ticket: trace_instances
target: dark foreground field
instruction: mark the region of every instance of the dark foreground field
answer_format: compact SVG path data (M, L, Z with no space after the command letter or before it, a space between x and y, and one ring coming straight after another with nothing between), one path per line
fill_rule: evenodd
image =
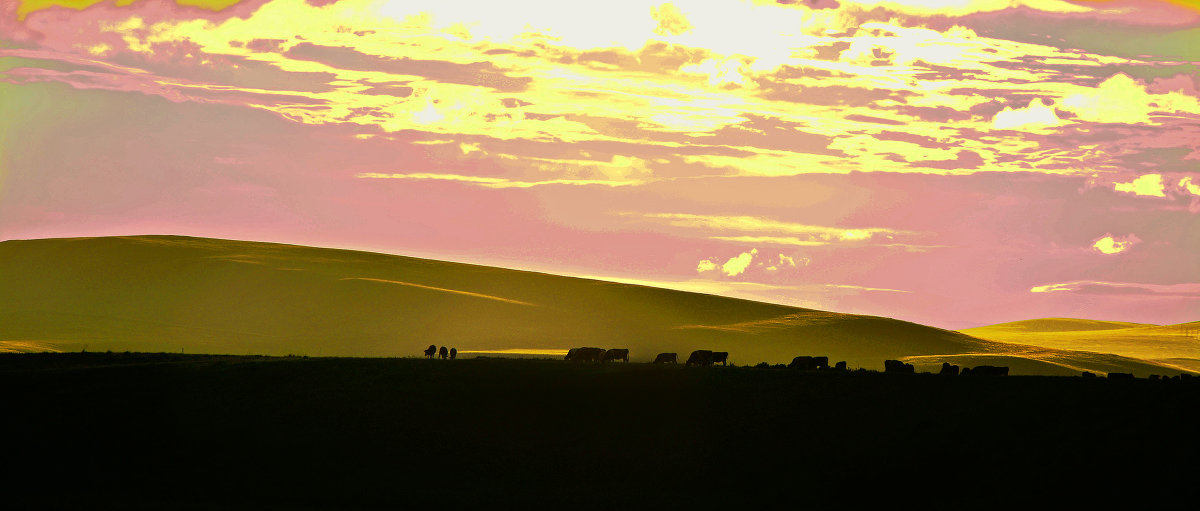
M1033 377L967 378L869 373L799 373L781 369L660 367L647 364L576 365L548 360L314 359L79 353L0 355L0 387L3 391L3 499L24 507L269 508L588 507L680 507L691 504L784 504L789 510L816 502L968 505L1010 503L1140 501L1157 506L1198 495L1200 382Z

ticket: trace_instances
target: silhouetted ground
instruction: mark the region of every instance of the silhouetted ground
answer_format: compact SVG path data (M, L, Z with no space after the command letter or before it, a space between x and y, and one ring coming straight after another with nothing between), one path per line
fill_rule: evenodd
M0 388L3 392L4 497L12 509L126 507L166 509L254 508L272 509L480 507L507 508L681 507L694 504L802 508L811 503L1014 504L1107 502L1117 498L1159 504L1196 496L1200 381L1108 380L1052 377L958 378L873 373L799 373L783 369L666 367L647 364L580 365L548 360L319 359L181 355L76 353L0 355Z

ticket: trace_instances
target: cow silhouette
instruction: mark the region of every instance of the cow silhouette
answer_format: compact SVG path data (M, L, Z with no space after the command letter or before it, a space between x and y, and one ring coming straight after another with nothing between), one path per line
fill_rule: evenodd
M794 358L792 362L787 366L792 369L805 370L811 370L828 369L828 356L799 356Z
M456 348L451 347L449 351L449 358L452 360L456 359L457 353L457 352Z
M1107 379L1134 379L1134 374L1130 373L1111 372L1107 374Z
M690 366L694 365L698 366L707 367L713 365L713 352L709 350L694 350L691 354L685 364L686 366Z
M448 351L446 347L442 346L439 351L439 358L443 359L447 359L448 357Z
M424 354L426 358L433 358L433 357L437 350L437 347L434 345L430 345L425 351L424 349Z
M629 351L628 349L608 349L605 353L601 362L606 362L620 360L627 362L629 361L628 355Z
M1009 368L1006 366L998 366L983 365L972 368L964 368L961 373L962 376L1007 376L1009 372Z
M1096 374L1088 371L1083 371L1082 373L1082 377L1087 378L1096 378Z
M959 375L960 368L956 365L952 365L948 363L944 362L938 374L941 375L951 376L955 376Z
M911 364L907 364L898 360L885 360L884 364L886 373L893 373L910 374L915 373L915 367Z
M602 360L607 351L601 348L583 347L579 348L571 348L563 360L577 362L598 362Z
M846 371L848 370L846 361L838 361L835 366L834 369L838 371Z
M723 366L727 365L728 356L728 352L712 352L712 360L713 364L719 363Z
M654 364L667 363L673 364L677 363L677 353L661 353L656 356L653 362Z

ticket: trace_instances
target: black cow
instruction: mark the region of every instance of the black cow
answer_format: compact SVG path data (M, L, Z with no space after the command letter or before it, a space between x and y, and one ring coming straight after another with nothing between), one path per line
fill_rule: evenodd
M628 349L608 349L605 353L601 362L606 362L620 360L627 362L629 361L628 355L629 351Z
M688 366L694 365L707 367L713 365L713 352L709 350L694 350L691 354L685 364Z
M677 363L677 353L661 353L656 356L653 363L657 364L662 363L668 363L673 364Z
M434 345L430 345L425 351L424 349L424 354L426 358L433 358L438 348Z
M958 376L960 371L959 366L950 364L946 362L944 362L938 374L940 375L953 376Z
M607 351L601 348L584 347L580 348L571 348L563 360L578 362L598 362L602 360L606 352Z
M457 353L457 352L456 348L451 347L449 351L449 358L452 360L456 359Z
M838 371L846 371L848 370L846 361L838 361L835 366L834 369Z
M961 374L964 376L1007 376L1009 372L1009 368L1006 366L998 366L982 365L971 368L964 368Z
M816 366L812 356L796 356L788 366L790 369L807 370L815 370Z
M712 364L720 363L724 366L727 366L728 352L712 352Z
M1096 374L1091 372L1085 371L1082 372L1082 377L1087 378L1096 378Z
M898 360L885 360L884 364L886 373L901 373L910 374L915 373L915 367L911 364L907 364Z
M1133 373L1128 373L1110 372L1107 376L1108 379L1133 379L1134 377Z
M439 358L443 359L447 359L448 357L448 349L444 346L442 346L439 350Z

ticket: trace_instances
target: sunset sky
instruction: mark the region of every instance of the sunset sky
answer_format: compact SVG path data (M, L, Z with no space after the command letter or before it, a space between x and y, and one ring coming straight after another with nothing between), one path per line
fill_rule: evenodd
M1200 0L810 0L546 1L258 0L1 0L0 5L0 239L146 234L178 234L353 248L655 285L836 311L880 315L951 328L1054 316L1159 323L1200 321Z

